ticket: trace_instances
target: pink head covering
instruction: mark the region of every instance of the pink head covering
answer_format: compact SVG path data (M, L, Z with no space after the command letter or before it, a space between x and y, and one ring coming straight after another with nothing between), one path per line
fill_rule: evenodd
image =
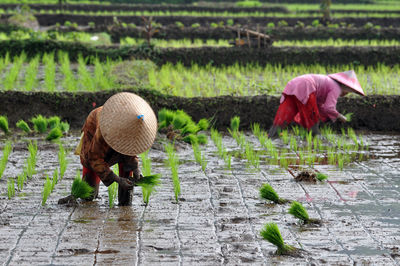
M355 70L351 70L343 72L327 75L331 78L340 83L345 85L351 89L353 90L353 92L357 93L363 96L365 96L365 94L358 80L354 71Z

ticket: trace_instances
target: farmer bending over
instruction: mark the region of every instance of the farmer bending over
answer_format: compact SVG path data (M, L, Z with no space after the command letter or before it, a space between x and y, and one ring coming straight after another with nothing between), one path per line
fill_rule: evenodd
M146 101L137 95L132 93L123 92L114 95L107 100L104 106L94 109L87 118L82 130L82 135L81 142L76 151L80 156L81 163L83 167L83 175L82 179L94 188L94 192L90 200L98 196L99 184L101 180L107 187L116 181L119 185L118 195L119 205L131 205L133 188L134 183L141 178L141 174L137 155L145 151L151 147L154 141L157 130L157 120L153 111ZM119 166L119 175L115 174L109 167L117 163Z
M288 82L282 94L279 107L272 126L269 131L269 137L276 137L278 130L287 126L293 121L310 130L315 134L319 134L319 123L321 119L324 123L329 120L334 121L339 120L343 122L347 121L346 117L339 113L336 109L337 98L344 96L350 92L357 93L364 96L365 94L358 81L354 70L342 72L328 75L308 74L297 77Z

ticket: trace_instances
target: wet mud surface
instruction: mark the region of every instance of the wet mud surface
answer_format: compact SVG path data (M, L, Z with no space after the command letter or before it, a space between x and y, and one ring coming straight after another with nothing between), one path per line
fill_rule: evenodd
M5 265L97 265L216 265L221 264L236 265L241 264L258 265L283 264L333 264L338 265L361 264L398 265L400 261L400 205L400 135L369 134L363 135L369 144L370 158L347 164L341 172L335 165L315 165L313 170L328 174L328 181L315 183L294 181L297 169L286 170L276 165L268 164L261 159L259 169L248 167L244 159L232 158L232 169L227 170L224 161L217 156L217 150L212 141L202 148L208 163L204 173L195 161L191 147L185 144L179 145L177 153L181 162L178 171L181 183L180 203L175 202L170 170L164 163L166 156L159 142L150 151L153 172L162 174L162 184L152 196L147 207L142 204L141 188L135 187L133 207L108 207L107 187L100 185L100 198L92 202L81 202L75 208L57 205L58 198L67 196L77 169L81 169L79 158L71 153L78 142L78 132L61 140L68 151L69 164L64 178L56 185L45 206L41 206L41 194L46 173L50 174L59 166L57 158L58 145L39 140L37 172L10 201L7 197L7 180L20 174L28 153L24 138L16 138L13 144L14 148L0 183L0 262ZM289 204L275 205L260 199L259 189L262 183L270 183L280 197L301 202L312 218L323 220L321 224L303 225L288 213ZM274 256L276 248L260 237L260 231L267 222L276 222L286 243L302 249L302 257ZM224 144L230 152L240 149L232 138L224 136ZM248 134L247 139L257 145L256 139ZM1 151L5 138L1 136ZM277 146L282 144L280 140L274 140Z

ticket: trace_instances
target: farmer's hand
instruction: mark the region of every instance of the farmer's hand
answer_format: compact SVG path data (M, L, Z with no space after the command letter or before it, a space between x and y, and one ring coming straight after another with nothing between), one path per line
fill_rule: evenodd
M339 115L337 119L342 122L344 123L347 122L347 119L344 115L340 114Z
M122 189L127 190L132 190L133 188L133 182L126 178L124 178L117 176L115 179L115 181L120 185Z

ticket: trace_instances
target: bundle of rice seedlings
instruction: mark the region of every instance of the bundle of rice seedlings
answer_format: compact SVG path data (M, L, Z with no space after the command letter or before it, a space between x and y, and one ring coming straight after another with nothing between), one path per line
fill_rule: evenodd
M198 134L197 137L198 143L201 144L207 144L208 140L208 137L204 134Z
M288 202L289 202L289 200L280 198L276 192L272 187L271 185L267 184L263 184L261 188L260 189L260 194L261 198L272 201L277 204L284 204Z
M23 120L19 120L16 124L16 127L22 130L27 133L30 133L31 131L31 130L28 124Z
M321 173L317 173L316 176L317 179L322 182L323 181L327 179L328 178L325 174Z
M160 184L160 180L161 176L160 174L152 174L154 175L150 175L142 177L136 184L138 186L158 186Z
M187 121L185 117L181 115L178 115L176 114L173 119L172 124L174 129L182 129L187 123Z
M348 123L349 122L350 122L352 118L353 113L348 113L344 115Z
M0 116L0 128L6 135L9 132L8 121L7 117L5 116Z
M237 132L239 129L240 122L240 118L239 116L235 116L231 119L230 126L230 127L233 132Z
M197 125L201 131L209 130L208 129L209 127L209 123L208 119L204 118L202 119L200 119L198 123L197 124Z
M276 255L293 255L297 253L298 249L292 246L285 244L282 237L278 227L275 223L271 222L266 224L263 230L261 230L260 235L266 240L277 247Z
M191 122L187 123L181 130L181 135L192 134L196 134L200 129L197 125Z
M48 123L47 124L47 119L41 115L37 115L36 117L32 118L32 122L34 125L34 129L36 132L43 133L47 131Z
M71 193L75 199L81 198L82 199L86 199L91 197L94 190L89 184L81 179L80 176L79 171L73 182L71 189Z
M63 134L60 128L58 127L56 127L52 129L51 130L48 135L47 134L46 140L52 141L53 140L59 139Z
M51 129L58 127L59 127L60 123L60 117L56 116L53 116L47 119L48 127Z
M67 122L61 122L59 126L59 127L63 133L67 133L69 131L70 127L69 123Z
M314 219L310 219L306 209L302 206L302 204L296 201L293 201L290 207L288 212L294 216L295 217L301 220L305 224L315 223L319 224L320 222L320 220Z
M194 144L198 143L198 138L197 136L193 134L189 134L182 138L183 141L190 144Z
M159 129L161 129L170 125L174 118L174 112L165 108L162 108L158 113Z

